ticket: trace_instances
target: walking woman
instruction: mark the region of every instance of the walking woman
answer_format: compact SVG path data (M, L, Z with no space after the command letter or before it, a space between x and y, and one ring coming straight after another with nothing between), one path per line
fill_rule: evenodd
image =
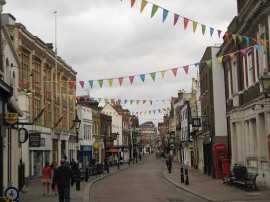
M42 170L42 175L43 191L43 196L45 196L45 195L46 190L48 195L49 194L50 186L51 170L51 166L50 168L49 162L45 162L45 165Z
M52 184L53 177L55 172L59 166L58 162L53 162L53 166L52 170L51 174L52 172L51 177L51 182ZM53 191L56 196L58 192L57 190L57 187L54 187L56 188L51 191Z

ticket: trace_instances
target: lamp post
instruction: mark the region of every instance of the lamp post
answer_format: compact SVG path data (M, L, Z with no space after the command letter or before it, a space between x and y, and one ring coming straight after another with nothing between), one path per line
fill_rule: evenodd
M105 151L104 164L105 168L107 171L108 174L109 172L108 157L107 156L107 138L106 125L104 125L104 153Z
M265 97L268 98L270 97L270 76L267 72L265 68L263 75L259 78L259 81L262 88L265 93Z
M77 112L77 110L75 111L76 115L75 120L73 120L75 126L76 134L76 139L77 145L78 147L79 140L78 138L79 132L81 121L78 117ZM79 166L78 166L76 178L76 190L79 191L80 189L80 177ZM79 148L77 148L77 162L79 158Z
M77 146L79 142L79 138L78 135L79 137L79 132L81 121L78 117L77 112L77 110L75 111L76 115L75 119L73 121L75 126L76 134L76 140ZM79 159L79 151L77 148L77 162Z

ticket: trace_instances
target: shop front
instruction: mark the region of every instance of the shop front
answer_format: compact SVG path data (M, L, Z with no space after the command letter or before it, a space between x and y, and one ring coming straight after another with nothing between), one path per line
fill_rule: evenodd
M50 154L51 149L52 151L52 142L49 134L45 134L38 132L30 132L29 135L29 149L30 153L29 155L29 159L30 165L29 163L30 169L29 167L30 172L30 176L33 178L42 176L42 169L45 164L45 162L47 162L51 163Z
M90 145L81 145L81 157L80 155L81 161L79 162L82 162L82 168L84 169L89 168L91 167L92 157L92 146Z

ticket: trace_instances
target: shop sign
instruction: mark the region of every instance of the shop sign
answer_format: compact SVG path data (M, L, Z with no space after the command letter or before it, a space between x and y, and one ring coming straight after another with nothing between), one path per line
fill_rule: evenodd
M93 145L95 149L98 149L99 147L99 143L94 143Z
M5 118L6 123L10 124L14 124L18 122L18 113L8 113L10 112L6 113Z
M201 127L201 119L199 118L192 118L192 127Z
M40 143L41 135L40 133L29 133L29 147L40 147Z

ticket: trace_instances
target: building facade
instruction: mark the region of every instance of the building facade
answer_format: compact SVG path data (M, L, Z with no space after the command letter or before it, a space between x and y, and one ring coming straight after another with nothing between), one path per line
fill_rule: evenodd
M18 69L19 74L17 78L19 86L16 90L18 93L18 103L23 113L21 120L30 125L19 125L19 127L24 126L30 134L26 144L22 144L22 162L26 164L25 171L26 177L28 178L42 175L42 168L46 162L58 161L66 155L70 161L72 157L68 156L69 147L75 148L76 140L76 135L75 130L72 126L75 115L75 96L76 72L59 57L53 50L52 44L47 44L37 37L33 35L20 23L16 23L16 19L10 14L3 14L2 19L7 29L8 34L14 48L19 59L19 64L13 65L12 68Z
M230 144L229 148L231 155L231 166L237 163L246 165L250 172L258 173L257 181L257 185L270 188L270 155L269 136L270 132L269 99L263 91L259 83L260 78L265 71L268 76L270 71L269 62L269 33L270 2L261 0L256 1L246 0L238 0L238 15L232 21L228 27L228 32L230 37L225 38L220 50L216 56L222 57L222 63L225 76L226 86L226 105L229 139ZM232 57L225 56L233 53Z

